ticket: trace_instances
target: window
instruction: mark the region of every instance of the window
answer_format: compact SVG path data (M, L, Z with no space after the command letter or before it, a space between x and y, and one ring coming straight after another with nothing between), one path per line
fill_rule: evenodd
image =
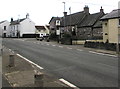
M6 26L4 26L4 30L6 30Z
M107 26L107 23L105 23L105 26Z
M14 25L14 29L15 31L15 27Z

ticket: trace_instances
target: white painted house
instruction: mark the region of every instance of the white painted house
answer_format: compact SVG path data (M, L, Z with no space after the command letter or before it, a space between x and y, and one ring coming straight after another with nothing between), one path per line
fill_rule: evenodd
M8 36L11 37L33 37L35 34L35 24L29 17L29 13L28 15L27 13L26 18L20 19L14 21L12 17L11 20L10 28Z
M0 24L0 37L7 37L9 29L9 27L10 23L6 20L5 21L1 21Z

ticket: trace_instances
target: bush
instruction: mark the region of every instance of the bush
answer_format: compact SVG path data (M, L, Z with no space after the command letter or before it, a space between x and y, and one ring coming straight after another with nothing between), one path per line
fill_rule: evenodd
M56 33L52 33L50 36L50 39L53 40L57 40L57 36Z

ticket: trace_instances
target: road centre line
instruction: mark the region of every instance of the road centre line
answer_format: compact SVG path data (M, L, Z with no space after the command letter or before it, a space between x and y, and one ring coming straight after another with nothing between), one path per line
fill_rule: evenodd
M67 81L62 78L60 79L59 80L70 87L74 88L75 89L81 89L71 83Z
M15 54L18 56L22 58L33 65L34 65L40 69L45 69L43 67L39 66L39 65L34 63L34 62L31 61L19 54Z

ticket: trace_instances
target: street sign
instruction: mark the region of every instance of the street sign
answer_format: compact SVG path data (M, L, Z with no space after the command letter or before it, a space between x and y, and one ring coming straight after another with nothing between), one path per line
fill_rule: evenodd
M56 30L56 35L60 35L60 30Z

